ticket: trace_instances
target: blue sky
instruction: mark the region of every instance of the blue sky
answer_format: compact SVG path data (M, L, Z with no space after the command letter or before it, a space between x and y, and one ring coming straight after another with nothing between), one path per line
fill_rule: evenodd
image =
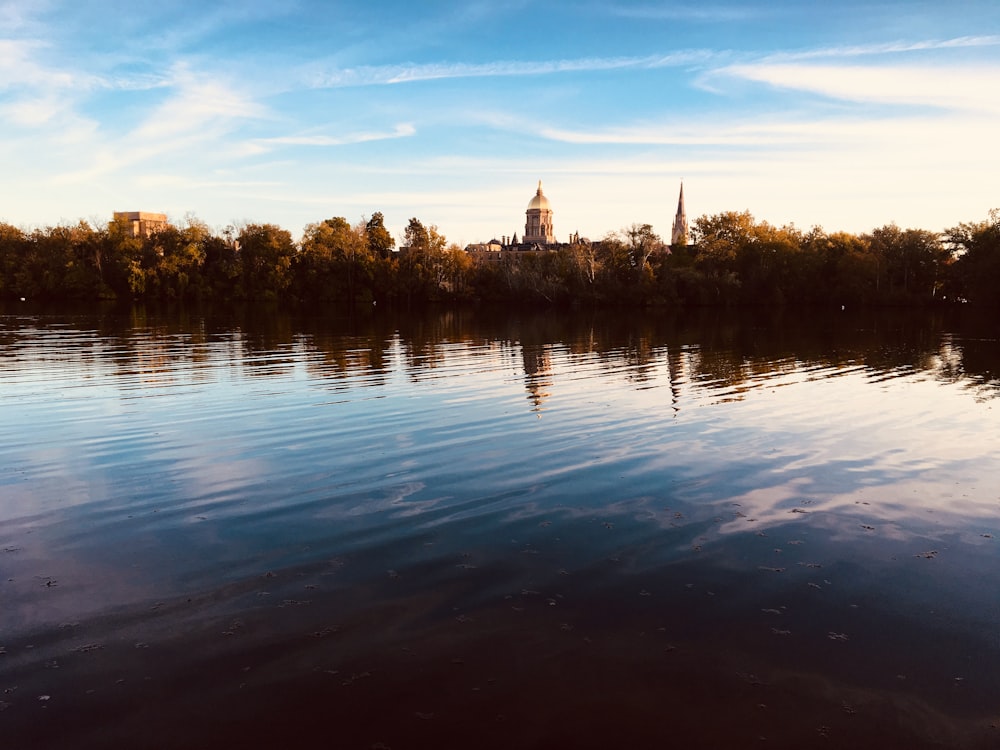
M306 224L339 215L355 221L380 210L396 237L413 215L461 244L524 231L524 211L539 179L552 203L557 240L577 231L594 239L638 221L667 236L683 178L689 217L743 209L770 223L860 232L888 223L933 230L983 218L1000 200L1000 3L993 0L700 1L396 2L158 2L145 8L132 2L0 1L0 220L27 227L85 220L105 222L115 210L163 211L179 223L189 211L215 228L244 221L276 222L298 237Z

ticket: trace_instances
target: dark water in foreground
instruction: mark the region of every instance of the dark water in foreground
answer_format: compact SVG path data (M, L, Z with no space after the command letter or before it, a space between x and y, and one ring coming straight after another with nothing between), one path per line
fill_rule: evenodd
M575 747L995 747L1000 737L1000 329L929 316L881 315L698 316L555 314L517 317L446 313L355 321L89 315L41 315L16 309L0 316L0 731L3 748L150 747L538 748Z

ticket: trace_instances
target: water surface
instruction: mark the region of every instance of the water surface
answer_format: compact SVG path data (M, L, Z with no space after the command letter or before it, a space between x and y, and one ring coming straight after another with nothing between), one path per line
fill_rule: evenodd
M130 313L53 314L13 309L0 317L0 722L6 747L213 747L235 742L300 744L319 733L341 747L547 747L698 746L990 747L999 740L1000 459L997 452L1000 351L995 327L925 314L493 314L461 312L312 319L274 313L240 317Z

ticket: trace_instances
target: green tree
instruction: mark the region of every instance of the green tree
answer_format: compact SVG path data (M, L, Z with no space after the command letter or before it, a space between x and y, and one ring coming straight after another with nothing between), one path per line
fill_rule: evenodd
M912 229L903 230L893 223L874 230L868 238L872 252L876 257L879 267L878 285L881 300L891 302L916 302L934 299L945 277L950 258L949 251L941 241L940 235L931 231Z
M370 252L364 225L351 226L344 217L335 217L306 227L301 245L301 251L296 258L295 271L297 292L302 298L322 302L342 301L352 303L361 298L370 301L374 259Z
M208 226L190 214L186 219L186 225L181 228L170 226L151 235L145 241L144 259L150 266L152 286L146 292L168 300L200 297L208 291L204 271L207 251L206 246L211 233Z
M295 245L289 232L273 224L247 224L240 232L237 239L238 249L242 270L243 293L247 299L272 301L278 299L283 299L291 283L291 264L296 252Z
M876 283L878 272L878 261L872 251L867 237L844 232L828 234L815 226L803 239L803 250L812 259L814 271L808 286L810 293L809 301L838 305L853 305L872 303L876 297Z
M32 252L32 244L28 236L20 229L9 224L0 222L0 299L26 297L30 292L25 283L26 281L21 272L28 262Z
M692 235L695 247L694 266L699 272L700 281L703 285L698 296L706 303L735 302L739 295L740 282L737 259L741 252L752 240L755 222L749 211L739 212L726 212L710 216L702 216L695 220L692 227ZM744 253L743 266L748 261Z
M945 245L954 260L948 291L948 297L964 299L976 305L991 306L1000 305L1000 209L992 209L986 221L960 224L945 231Z
M234 227L228 225L220 235L211 234L203 239L202 244L205 256L202 273L207 293L214 299L221 301L231 301L242 295L242 266Z
M634 257L629 247L615 233L609 233L599 244L595 252L596 256L595 291L599 299L607 302L618 303L625 301L635 284L637 274Z
M441 298L442 282L446 279L444 251L447 245L446 239L434 226L426 227L416 218L411 218L404 232L405 245L402 249L398 269L398 280L400 291L405 297L407 302L435 300Z

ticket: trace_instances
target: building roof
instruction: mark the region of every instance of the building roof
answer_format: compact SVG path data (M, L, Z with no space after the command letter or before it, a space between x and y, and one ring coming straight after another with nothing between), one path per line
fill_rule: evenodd
M527 210L538 209L547 210L551 210L550 204L547 198L543 195L541 181L539 181L537 191L535 195L528 204Z

